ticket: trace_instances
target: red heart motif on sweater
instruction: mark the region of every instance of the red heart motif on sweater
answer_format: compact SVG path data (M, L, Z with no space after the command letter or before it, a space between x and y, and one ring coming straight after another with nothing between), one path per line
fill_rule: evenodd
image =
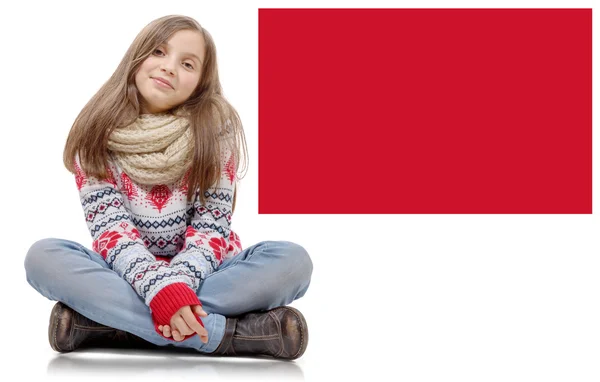
M218 238L211 238L209 242L210 247L212 248L216 258L219 262L220 264L221 260L223 251L224 253L227 247L227 243L224 238L220 237Z
M93 250L101 255L105 260L109 249L115 247L119 240L122 236L118 232L114 231L106 231L95 241L93 243Z

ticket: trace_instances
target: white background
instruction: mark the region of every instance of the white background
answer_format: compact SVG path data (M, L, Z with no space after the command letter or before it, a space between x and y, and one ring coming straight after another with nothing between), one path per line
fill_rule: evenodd
M279 380L283 378L309 380L358 377L373 380L431 381L443 380L478 381L597 381L599 377L600 340L598 215L258 215L258 8L500 8L592 8L592 1L413 2L371 1L167 1L44 2L40 1L4 2L0 7L1 48L0 63L0 104L2 108L2 220L4 270L2 274L2 372L13 377L99 379L158 380L169 376L175 380ZM311 255L314 265L312 284L305 297L291 304L303 312L309 324L310 340L306 354L295 362L212 359L167 353L156 355L110 352L57 354L49 346L46 332L53 301L47 300L26 283L23 259L32 242L47 237L60 237L92 246L73 177L62 165L62 154L68 132L82 107L111 75L137 33L153 19L169 14L182 14L194 17L211 33L217 46L219 70L226 98L236 107L244 123L250 158L248 171L240 186L232 228L240 235L244 248L264 240L289 240L303 245ZM386 193L386 180L381 179L382 203L393 196ZM594 176L594 200L600 198ZM596 155L592 165L597 176L598 160Z

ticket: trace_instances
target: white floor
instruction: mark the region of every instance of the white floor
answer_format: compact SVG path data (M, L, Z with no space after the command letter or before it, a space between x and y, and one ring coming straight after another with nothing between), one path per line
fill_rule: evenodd
M114 378L118 379L161 380L187 380L196 379L200 381L217 380L238 380L277 381L282 379L300 381L305 381L303 368L307 365L303 360L292 362L285 362L273 360L234 358L224 358L214 359L191 354L186 355L175 352L158 350L125 351L121 350L90 350L64 355L50 355L46 353L47 362L40 376L52 377L64 377L87 378L91 376L106 380Z

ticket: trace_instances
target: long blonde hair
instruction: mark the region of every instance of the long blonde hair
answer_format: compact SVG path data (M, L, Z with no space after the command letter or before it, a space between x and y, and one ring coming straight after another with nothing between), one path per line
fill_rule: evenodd
M107 169L109 157L107 146L108 138L114 129L132 123L140 114L140 95L135 84L135 75L144 60L179 30L195 30L203 35L205 43L205 61L202 68L199 84L186 101L170 111L177 114L181 112L188 116L194 141L193 161L188 178L187 201L191 201L199 190L200 202L205 203L204 192L218 181L222 171L220 162L221 144L226 144L234 156L234 167L238 172L240 161L240 147L244 149L244 158L248 157L243 127L238 113L222 94L217 65L216 48L211 35L194 18L178 15L170 15L156 19L144 27L131 44L117 68L110 78L89 101L81 111L74 122L67 138L63 155L64 166L75 175L75 157L78 153L83 172L99 179L106 179L108 175ZM234 210L236 197L234 193L233 206ZM236 180L243 178L236 175Z

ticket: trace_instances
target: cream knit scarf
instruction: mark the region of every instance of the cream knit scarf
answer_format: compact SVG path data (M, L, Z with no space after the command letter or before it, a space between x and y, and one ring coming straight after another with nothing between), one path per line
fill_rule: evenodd
M127 126L115 129L111 134L108 141L108 147L115 161L132 180L138 184L151 185L175 183L181 179L191 163L193 144L188 118L165 113L158 114L142 114L134 122Z

